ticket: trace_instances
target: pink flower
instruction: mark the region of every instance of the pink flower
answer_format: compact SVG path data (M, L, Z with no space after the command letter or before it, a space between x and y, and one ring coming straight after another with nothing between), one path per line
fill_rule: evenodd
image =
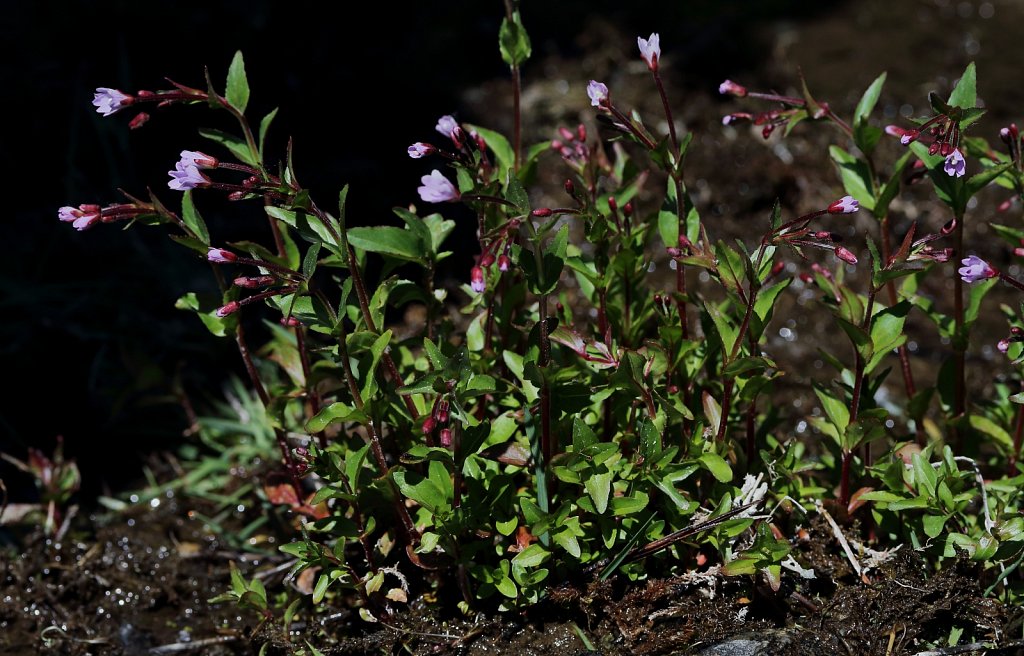
M430 144L422 142L417 142L408 147L408 154L411 158L418 159L436 152L436 148Z
M58 219L64 222L71 222L75 229L81 231L91 227L101 220L101 210L99 206L94 204L83 204L76 208L68 206L61 207L58 211Z
M720 84L719 89L719 93L723 95L731 95L739 97L743 97L747 95L747 91L746 88L732 81L727 79Z
M194 164L186 164L184 158L175 165L175 170L168 172L172 179L168 183L168 187L173 190L185 191L209 185L211 181L205 174L201 173L198 167Z
M1011 342L1009 338L1004 338L997 343L997 348L1000 352L1005 354L1008 350Z
M965 174L965 160L959 149L954 149L946 158L943 167L948 176L960 178Z
M458 200L460 196L459 192L449 180L439 170L435 169L430 174L421 177L422 186L418 187L417 191L422 199L426 202L438 203Z
M224 249L216 248L208 248L207 260L211 262L220 263L229 263L234 262L238 259L236 254Z
M587 92L589 98L590 98L592 106L598 107L599 106L608 104L609 96L609 92L608 88L605 84L592 80L588 83Z
M969 283L973 283L988 279L999 275L987 262L973 255L961 260L961 262L964 266L958 269L958 273L964 282Z
M497 260L499 271L503 272L507 272L511 266L511 262L510 258L506 254L502 254Z
M202 169L208 169L216 168L219 163L218 159L204 153L197 151L182 150L180 156L179 165L183 167L192 166Z
M108 116L133 103L135 98L116 89L100 87L96 89L92 103L97 108L97 112L104 116Z
M471 287L475 293L482 293L486 288L486 283L483 269L479 266L474 266L471 271Z
M830 214L851 213L856 213L859 209L859 202L850 195L846 195L830 204L827 210Z
M891 136L899 137L902 145L907 145L919 137L919 130L907 130L895 125L888 125L884 129L885 133Z
M226 317L238 311L241 307L240 303L236 301L232 301L216 310L216 316L222 318Z
M652 33L648 40L638 37L637 41L642 58L647 64L649 69L653 72L658 70L658 66L661 54L660 43L660 37L658 33Z
M441 430L440 435L440 442L441 446L446 448L450 448L452 444L452 432L450 428L446 428Z

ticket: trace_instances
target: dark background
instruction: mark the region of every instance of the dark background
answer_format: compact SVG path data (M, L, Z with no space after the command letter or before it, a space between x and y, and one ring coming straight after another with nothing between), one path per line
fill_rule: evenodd
M58 435L83 469L86 493L121 487L138 478L140 455L176 444L187 422L171 390L176 376L201 408L205 398L216 398L227 375L241 372L233 343L210 336L195 317L174 309L174 300L186 291L212 288L208 267L156 229L104 225L80 234L56 219L58 206L91 202L103 205L119 200L118 188L143 197L148 186L174 208L181 196L166 188L167 173L183 148L224 154L196 134L197 127L233 128L227 117L200 107L147 108L153 119L140 130L128 131L132 107L104 119L90 104L94 88L105 85L126 91L169 88L163 78L202 88L204 65L221 86L234 51L244 51L252 95L248 111L254 123L276 105L281 110L270 133L269 161L277 161L292 135L299 178L324 207L332 208L340 186L351 183L349 218L355 225L392 222L390 207L415 202L419 177L438 164L406 158L405 149L413 141L439 139L433 128L440 114L503 128L509 118L474 114L482 104L465 102L465 89L496 80L486 89L507 99L511 92L496 44L504 8L500 1L456 0L437 3L207 2L0 2L0 73L7 117L0 138L6 188L4 252L0 261L0 362L7 381L0 396L0 450L22 458L28 445L50 450ZM635 61L635 36L658 31L672 67L663 72L672 86L709 92L725 77L758 83L779 28L819 30L822 18L837 14L855 21L863 3L677 1L526 3L522 11L535 51L523 74L527 83L545 77L551 62L584 59L600 49L607 33L622 41L615 46ZM928 50L940 59L940 71L957 74L968 60L951 27L959 19L949 3L919 1L946 20L902 39L899 55L885 58L886 41L867 50L885 61L858 68L856 45L825 35L824 52L801 52L805 65L847 60L847 68L827 68L816 79L860 92L881 69L890 69L890 79L926 82L934 72L908 54ZM222 203L213 193L196 195L215 239L229 240L266 223L258 206ZM841 18L830 27L853 44L879 36ZM16 495L27 493L26 482L0 462L0 472ZM449 263L462 276L469 267L469 248ZM886 2L872 2L876 24L886 25Z

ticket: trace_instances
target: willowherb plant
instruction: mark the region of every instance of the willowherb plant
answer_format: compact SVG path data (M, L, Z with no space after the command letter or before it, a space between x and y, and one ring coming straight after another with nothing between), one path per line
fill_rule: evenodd
M522 147L519 108L520 68L532 51L518 11L509 5L498 43L512 74L515 99L514 138L443 115L435 126L442 139L409 145L408 157L440 162L416 189L424 204L462 203L475 214L479 252L459 294L434 280L455 224L438 212L394 208L401 225L350 225L343 188L336 214L322 208L298 180L290 146L275 161L268 134L276 109L253 127L246 115L249 92L241 53L231 62L223 94L213 84L131 94L100 87L93 104L104 117L149 103L204 105L235 117L241 133L201 132L224 151L217 156L182 149L167 186L182 195L179 211L157 197L61 208L58 217L80 230L122 220L156 224L209 263L221 289L219 299L189 293L178 302L216 335L234 340L274 432L289 493L277 494L306 516L299 539L281 549L297 558L295 569L319 568L312 598L319 603L335 583L354 589L369 612L406 600L407 577L419 567L436 586L450 585L466 605L494 596L502 609L538 602L552 581L584 576L641 578L705 565L724 576L760 575L777 591L785 568L803 571L790 554L798 504L811 513L826 498L841 521L856 513L870 518L881 547L908 542L940 559L965 548L981 561L1020 558L1024 528L1017 515L1021 424L1020 394L968 405L963 360L983 296L998 278L1023 286L973 255L963 260L967 201L993 181L1022 193L1020 138L1013 126L1002 136L1010 154L998 154L965 132L984 112L976 107L974 67L969 66L947 102L931 95L935 115L910 128L885 128L910 148L884 168L875 149L884 131L869 121L886 76L874 80L847 123L805 88L801 97L754 92L727 80L718 91L745 101L767 101L772 110L728 113L723 124L752 120L766 138L809 120L836 125L838 142L829 148L846 194L814 212L786 218L777 203L755 242L713 240L687 192L685 162L693 134L677 134L661 73L662 55L657 32L637 43L661 99L670 134L654 134L639 114L616 105L612 88L592 80L585 90L610 138L596 141L584 125L560 128L551 141ZM793 282L816 293L851 344L851 354L824 354L836 378L813 388L823 411L809 420L830 441L812 449L788 436L772 385L782 373L766 347L767 327ZM942 229L894 235L889 209L909 170L913 179L927 174L953 216ZM221 193L265 216L273 243L223 243L211 235L195 203L199 193ZM952 342L951 371L924 385L912 377L904 326L916 307ZM537 161L553 152L566 164L564 207L537 207L530 196ZM918 291L930 275L963 259L962 280L977 283L966 298L957 276L952 308L940 307ZM875 400L894 352L903 377L907 406L899 427ZM424 323L403 340L385 327L386 309L410 303L426 308ZM843 244L835 226L862 209L877 219L877 232L858 244ZM268 315L276 320L261 363L247 340L246 325ZM663 202L652 207L638 195L653 170L665 175ZM651 266L668 261L676 272L672 289L651 289ZM363 267L369 257L384 261L382 279L366 281ZM462 323L445 318L444 306L464 297ZM982 438L969 457L955 455L968 435ZM696 267L713 280L694 289L686 274ZM1018 327L1000 350L1020 349ZM1000 233L1024 243L1024 231L1003 227ZM868 269L866 280L846 273L854 265ZM1020 586L1006 575L998 581L1007 592ZM938 390L940 412L929 409Z

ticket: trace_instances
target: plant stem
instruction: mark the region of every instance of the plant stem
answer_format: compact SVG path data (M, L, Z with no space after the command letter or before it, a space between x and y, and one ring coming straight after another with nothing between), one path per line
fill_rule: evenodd
M265 409L269 412L270 408L270 398L252 358L246 340L243 326L240 319L235 332L237 346L251 381L258 396ZM280 428L275 427L274 431L276 440L288 473L297 496L301 497L301 485L295 471L295 464L290 451L284 431Z
M1024 437L1024 405L1018 405L1013 442L1013 449L1008 458L1007 472L1007 476L1012 477L1016 475L1017 471L1016 465L1019 458L1022 444L1022 437ZM1023 392L1024 390L1024 381L1021 386Z
M679 154L679 146L673 119L665 90L659 72L655 68L653 75L661 98L669 129L671 141L673 145L673 149L678 159Z
M321 399L319 393L316 389L311 380L311 367L305 341L304 330L302 325L295 326L296 346L299 353L305 384L306 392L310 402L310 417L314 416L321 410ZM316 434L320 448L326 448L327 444L326 434L323 430Z
M900 366L908 401L916 395L916 387L909 360L909 351L904 343L897 349ZM888 212L880 220L880 229L882 241L882 256L883 262L887 262L891 256L890 222ZM888 280L885 285L890 306L894 305L899 301L894 281ZM920 431L916 431L920 440L921 436Z
M956 224L954 232L954 250L956 254L954 261L954 344L955 384L953 417L961 417L965 411L965 356L966 344L962 339L962 335L964 316L963 293L963 281L960 276L956 274L956 260L963 256L963 216L955 216ZM958 446L963 438L959 429L955 433Z
M395 495L394 505L396 514L398 515L410 544L414 544L418 539L419 534L412 519L402 501L402 496L393 480L388 476L389 468L381 444L380 439L372 418L368 416L364 424L371 446L371 451L378 466ZM342 364L350 394L357 409L362 412L364 408L364 402L352 371L347 348L347 336L343 321L338 321L339 329L338 343L339 347L339 358ZM368 375L373 375L371 371Z
M688 322L686 302L683 298L686 294L685 266L677 261L676 271L677 310L679 314L681 327L682 339L689 340ZM683 199L684 187L680 177L673 176L676 195L676 209L679 235L685 235L685 211ZM668 247L677 247L679 244L669 244Z

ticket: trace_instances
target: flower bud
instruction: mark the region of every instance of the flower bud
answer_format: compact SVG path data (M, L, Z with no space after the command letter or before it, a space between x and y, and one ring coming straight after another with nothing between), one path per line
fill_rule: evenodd
M263 276L241 276L234 279L233 284L236 286L248 289L255 289L265 287L272 285L276 282L276 277L269 275Z
M587 131L586 127L583 123L579 123L577 127L577 137L580 142L585 142L587 138Z
M1011 326L1010 331L1013 336L1017 337L1024 336L1024 329L1017 326Z
M838 258L847 263L853 265L857 264L858 260L854 254L846 248L839 246L835 247L835 254Z
M474 266L471 270L470 281L472 290L477 293L482 293L486 288L486 283L483 269L479 266Z
M223 318L228 316L238 311L241 306L239 302L235 301L232 301L227 304L221 307L216 310L216 316Z
M436 427L436 422L433 417L429 416L424 420L422 428L423 435L428 435L432 433Z
M614 212L618 210L617 202L613 195L608 198L608 205L612 212Z
M129 129L134 130L142 127L145 123L149 121L150 116L147 112L141 112L132 118L128 125Z
M497 259L499 271L504 272L508 271L511 267L511 260L507 255L503 254Z
M939 154L945 157L948 156L952 153L954 148L953 145L947 142L945 142L940 145Z
M622 207L622 211L625 217L630 217L633 213L633 206L632 202L628 202Z
M997 348L1000 352L1005 354L1008 350L1011 342L1009 338L1004 338L997 343Z
M727 79L718 86L719 93L723 95L732 95L738 97L743 97L747 95L747 89L744 87L732 81Z
M1002 213L1008 211L1012 207L1014 198L1009 198L1002 202L997 208L997 212Z
M440 435L440 442L441 446L446 448L450 448L452 444L452 432L450 428L446 428L441 430Z
M535 217L542 218L546 218L552 216L553 212L550 208L539 208L532 210L531 215Z
M481 257L479 262L479 266L485 268L491 266L495 262L495 258L494 254L488 251L484 253Z
M567 128L563 126L559 126L558 131L562 138L567 141L570 141L574 140L574 136L572 132Z
M301 323L298 319L293 316L288 316L286 317L281 317L280 324L287 327L297 327L301 325Z
M564 188L567 194L571 196L575 197L575 185L571 179L567 179L564 184Z

